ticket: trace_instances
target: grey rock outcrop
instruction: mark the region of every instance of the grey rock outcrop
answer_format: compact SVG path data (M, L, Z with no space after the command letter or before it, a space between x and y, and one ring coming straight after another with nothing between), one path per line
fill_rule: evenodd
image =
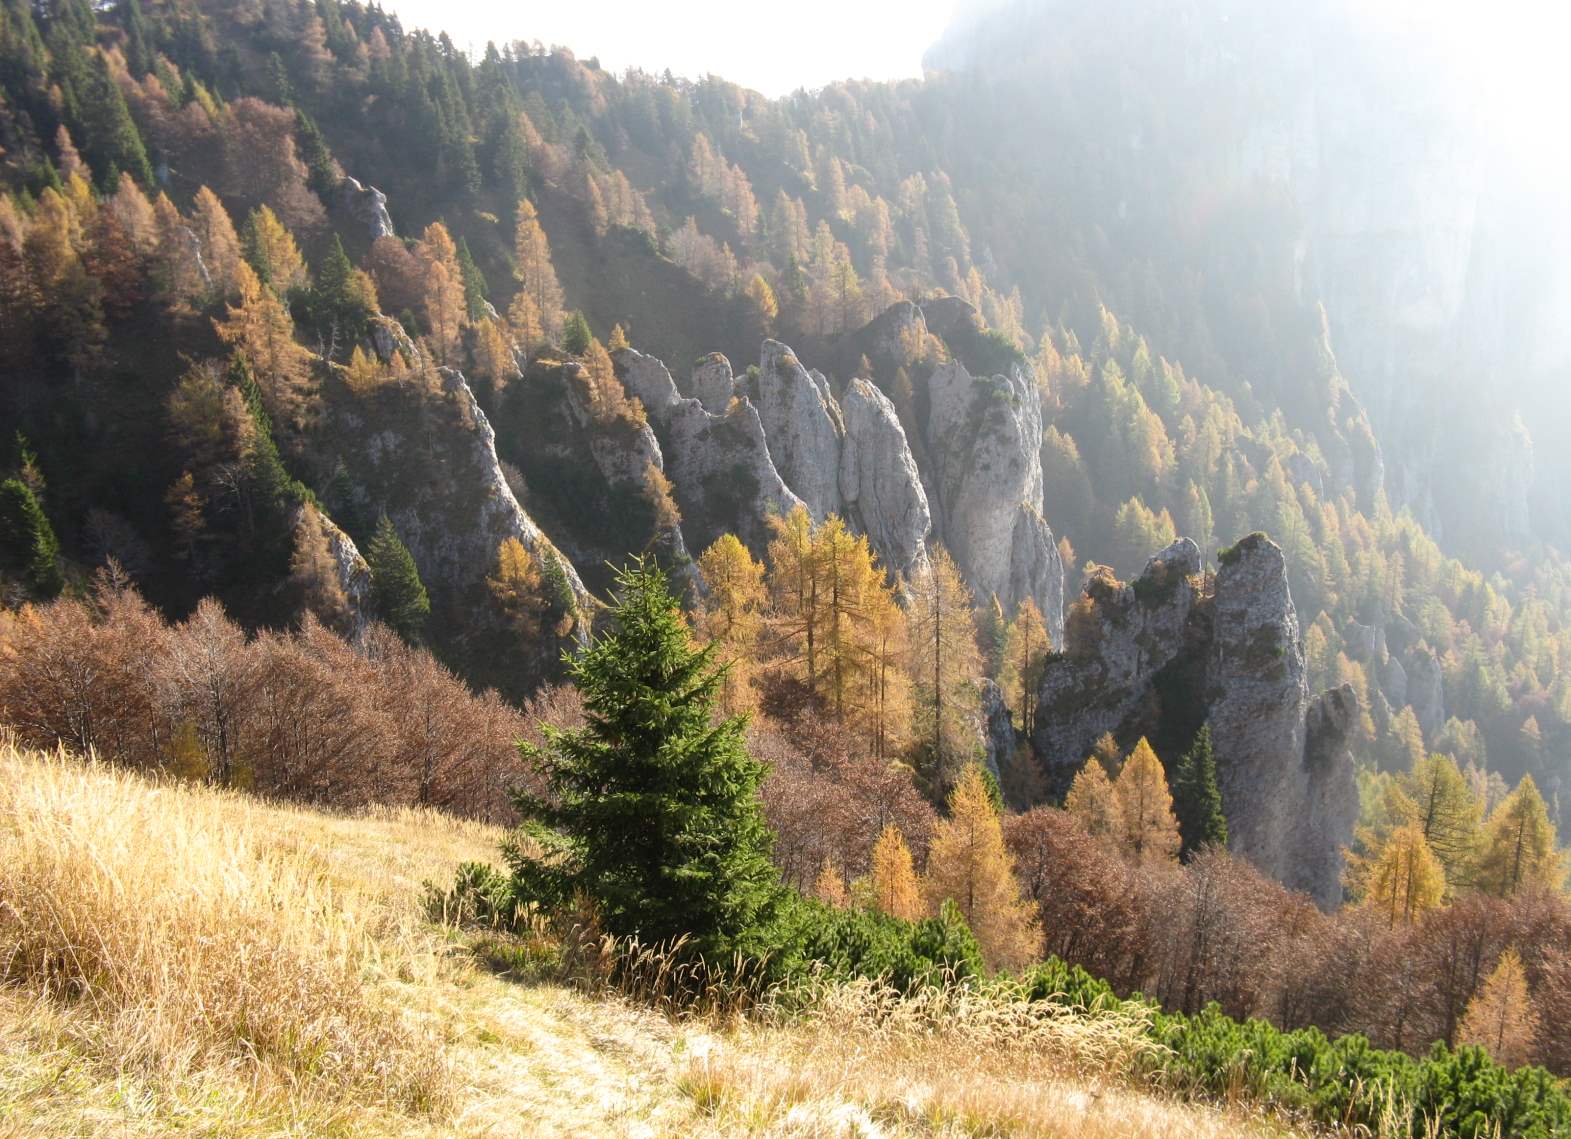
M1002 782L1002 773L1017 748L1017 735L1003 692L997 683L989 679L981 683L981 708L984 748L984 764L995 779Z
M362 185L356 178L345 176L339 185L337 192L340 204L355 219L365 225L372 240L387 236L393 236L395 232L387 207L386 195L374 187Z
M1035 749L1054 794L1062 794L1102 733L1145 735L1152 695L1160 677L1181 660L1202 661L1209 636L1209 608L1187 578L1200 570L1200 553L1195 543L1185 537L1151 559L1140 579L1124 585L1103 574L1092 578L1085 587L1084 600L1067 630L1064 651L1049 657L1038 694Z
M395 354L401 355L409 364L417 363L420 358L419 350L400 322L378 312L368 322L367 337L380 362L386 364L391 362Z
M925 434L931 469L924 472L935 528L978 598L996 595L1008 611L1030 596L1043 614L1055 643L1062 639L1063 575L1061 559L1043 513L1043 486L1040 449L1043 428L1040 399L1033 382L1019 368L997 377L973 377L962 364L952 361L938 365L926 379L929 411Z
M1199 725L1209 722L1232 849L1289 887L1307 892L1322 906L1333 906L1340 897L1341 848L1350 843L1359 805L1346 738L1357 717L1357 700L1346 687L1312 700L1307 686L1303 645L1281 550L1262 535L1250 535L1229 550L1214 580L1202 575L1198 547L1184 538L1152 559L1137 580L1125 586L1105 575L1092 578L1067 625L1065 651L1049 658L1039 693L1035 746L1052 790L1061 794L1100 734L1110 731L1125 749L1143 735L1151 738L1165 762L1173 762Z
M498 547L508 538L516 538L538 559L558 558L578 609L588 613L594 606L575 569L519 503L505 477L496 450L496 433L461 372L442 368L439 393L422 392L412 385L405 391L388 391L388 399L340 411L339 436L353 441L353 452L345 458L355 476L365 513L387 512L410 550L438 610L475 612L489 594L484 580L494 567ZM577 623L578 635L587 633L586 622Z
M789 347L775 340L765 340L762 347L759 373L750 393L757 405L770 455L783 480L808 507L816 521L841 512L840 478L840 454L845 432L841 411L821 374L809 372Z
M699 401L705 410L713 414L724 414L736 393L736 384L729 360L721 353L711 353L702 358L692 373L685 394Z
M931 528L931 517L920 474L892 402L869 381L856 378L847 389L843 407L845 439L840 458L839 487L846 520L864 535L882 564L895 573L908 575L926 559L925 544Z
M1442 671L1434 652L1421 643L1410 650L1407 659L1407 694L1409 703L1427 740L1433 740L1443 728L1446 720Z
M342 595L347 606L350 627L345 631L356 637L365 630L371 615L371 571L353 539L335 523L326 511L301 504L295 508L291 528L297 530L301 526L314 524L331 560L333 571L333 583Z
M666 469L663 454L655 433L647 421L636 425L618 423L614 430L602 430L592 399L592 389L586 369L575 361L562 366L567 409L578 445L587 440L587 451L598 473L608 486L644 487L650 467L664 475ZM689 590L696 588L697 576L681 528L678 524L663 528L657 535L656 544L666 557L679 584Z
M1305 676L1305 661L1297 614L1289 593L1285 559L1279 547L1258 533L1239 541L1222 561L1216 576L1212 644L1206 680L1213 745L1218 759L1218 780L1229 821L1230 847L1291 888L1307 891L1321 906L1333 906L1340 896L1340 850L1350 843L1359 805L1345 738L1357 707L1349 692L1311 703ZM1314 748L1306 745L1311 721L1317 733Z
M691 548L700 552L723 533L734 532L756 556L762 556L769 539L768 516L787 514L802 501L789 489L774 466L758 411L748 399L733 400L722 415L709 413L697 399L683 398L662 361L629 348L616 353L615 364L629 394L642 401L658 437Z

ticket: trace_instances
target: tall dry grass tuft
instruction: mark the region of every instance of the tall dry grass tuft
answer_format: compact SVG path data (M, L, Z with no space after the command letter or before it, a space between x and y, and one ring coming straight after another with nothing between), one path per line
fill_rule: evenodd
M380 994L378 980L399 972L398 941L387 941L384 916L364 897L334 886L326 862L299 845L269 844L237 796L153 782L95 762L25 753L0 744L0 977L10 984L6 1000L28 1002L71 1042L72 1052L99 1069L128 1074L171 1095L181 1086L241 1085L249 1096L310 1107L326 1119L372 1102L400 1112L430 1112L447 1102L451 1087L438 1042Z
M1156 1049L1141 1012L1128 1010L1092 1012L1019 1000L1006 992L957 983L904 994L875 981L820 985L812 994L797 992L774 1014L736 1025L726 1039L695 1050L678 1077L685 1092L722 1129L806 1137L865 1133L935 1136L1007 1135L1218 1139L1252 1133L1279 1134L1277 1129L1241 1114L1225 1116L1153 1096L1140 1086L1137 1070Z

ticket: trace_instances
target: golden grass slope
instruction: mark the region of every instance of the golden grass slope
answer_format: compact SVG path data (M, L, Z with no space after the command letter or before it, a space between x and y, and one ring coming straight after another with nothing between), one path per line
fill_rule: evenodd
M734 1026L670 1021L616 998L592 997L559 984L516 984L487 974L420 910L422 881L448 882L458 861L493 858L499 832L427 812L385 811L346 817L266 804L234 794L139 778L101 764L0 749L0 1136L807 1136L988 1135L1210 1137L1281 1133L1270 1123L1166 1101L1131 1088L1121 1075L1139 1042L1121 1022L1028 1024L1009 1006L960 1007L955 996L900 1003L870 985L829 991L811 1014Z

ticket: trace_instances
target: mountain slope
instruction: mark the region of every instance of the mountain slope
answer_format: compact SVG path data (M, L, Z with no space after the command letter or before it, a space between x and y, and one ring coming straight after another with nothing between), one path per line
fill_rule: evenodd
M838 1135L857 1125L886 1135L951 1135L985 1124L1043 1136L1163 1136L1286 1135L1284 1128L1140 1094L1091 1050L1033 1053L1028 1070L1006 1037L992 1041L994 1058L920 1046L908 1055L880 1040L870 1022L726 1028L700 1021L674 1023L615 996L594 996L548 981L511 982L482 971L421 915L421 882L449 880L459 860L492 858L499 831L420 810L334 815L262 804L237 795L150 781L68 759L7 749L0 752L8 828L0 839L13 888L0 931L14 981L0 995L0 1134L102 1135L334 1133L389 1136ZM358 1036L331 1053L311 1050L331 1024L322 1006L303 1006L294 1039L269 1037L270 1017L290 1001L322 997L331 983L334 1014L359 1019ZM173 903L185 916L161 946L141 938ZM206 1022L181 1015L187 995L168 986L171 977L205 994ZM226 916L248 912L248 927L228 926L205 902L223 897ZM48 913L78 932L75 957ZM342 1070L361 1058L376 1064L358 1076ZM332 982L317 973L347 966ZM287 897L264 893L287 881Z

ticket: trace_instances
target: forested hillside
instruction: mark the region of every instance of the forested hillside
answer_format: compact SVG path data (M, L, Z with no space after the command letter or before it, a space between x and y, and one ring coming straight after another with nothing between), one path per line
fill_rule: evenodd
M1196 110L1272 71L1254 23L1131 21L1139 35L1002 14L941 44L923 81L842 84L773 101L719 79L611 73L562 49L493 44L476 59L376 7L330 0L0 0L0 720L35 745L96 749L127 764L318 803L419 803L506 823L525 771L510 742L583 713L562 659L602 629L617 569L639 556L665 569L695 635L731 664L717 695L723 712L754 714L748 746L771 766L762 799L787 884L855 908L893 864L924 875L873 908L916 919L951 897L940 840L967 786L1003 817L999 906L966 907L989 966L1016 967L1050 951L1188 1014L1216 998L1230 1014L1367 1034L1392 1049L1466 1040L1465 1014L1508 952L1547 1016L1520 1024L1516 1057L1567 1071L1562 837L1571 741L1571 570L1555 548L1565 523L1488 448L1447 463L1455 443L1409 413L1431 403L1432 360L1375 370L1410 347L1362 306L1345 232L1300 169L1270 160L1277 119L1217 122ZM1467 432L1510 426L1512 409L1489 387ZM1370 279L1404 279L1413 262L1391 253ZM1360 55L1345 67L1372 83L1379 61Z

